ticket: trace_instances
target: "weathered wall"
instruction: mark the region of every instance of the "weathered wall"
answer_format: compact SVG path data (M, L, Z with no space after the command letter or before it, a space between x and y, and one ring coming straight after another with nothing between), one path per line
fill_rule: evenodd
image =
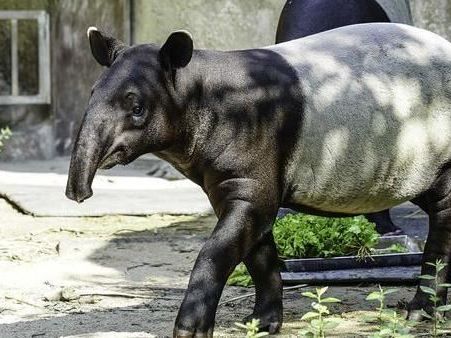
M44 158L48 158L54 155L52 122L50 105L14 105L10 106L0 105L0 127L7 125L14 129L14 137L10 140L1 155L1 159ZM21 93L33 93L37 88L38 75L35 60L37 53L37 45L35 40L36 28L28 22L20 21L19 26L19 87ZM0 93L5 94L10 94L10 37L9 22L3 21L0 33L0 38L5 47L0 50ZM0 10L45 10L51 13L55 4L55 0L0 0ZM25 30L20 29L21 25L25 25Z
M451 41L451 0L410 0L413 18L415 26L427 29L436 33L446 38Z
M212 0L208 1L200 0L183 1L179 0L133 0L134 6L135 26L133 36L135 43L153 42L162 43L172 30L181 29L187 29L193 34L197 48L237 49L261 46L273 43L277 20L285 0ZM437 33L451 41L451 0L410 0L414 25Z
M196 48L239 49L273 44L278 18L285 0L95 0L0 0L0 9L43 9L49 12L51 20L51 43L52 105L16 106L0 106L0 126L10 125L15 134L0 157L4 159L35 158L48 158L58 154L68 154L71 148L71 143L86 105L91 86L102 70L91 57L85 31L89 25L94 25L120 38L125 39L124 18L128 3L132 5L133 39L135 43L152 42L163 43L171 31L178 29L187 29L193 34ZM451 0L410 0L415 25L434 31L451 40ZM32 89L36 82L36 70L31 68L26 71L33 74L26 85ZM25 42L31 53L25 57L33 57L36 53L30 40ZM8 31L0 26L0 44L8 35ZM3 48L0 52L0 60L4 60L8 52ZM0 73L6 74L4 67L0 61ZM2 74L0 74L0 87L2 84Z
M96 26L120 39L124 39L124 0L80 0L74 1L60 0L56 9L53 14L54 20L52 27L52 39L53 43L52 52L52 66L53 109L55 116L55 143L58 154L67 154L71 149L71 142L77 130L90 93L91 87L99 75L102 69L91 56L89 45L86 35L87 27Z
M175 0L133 0L133 7L134 19L133 40L137 43L152 42L163 43L171 31L179 29L187 29L192 33L196 48L235 49L240 49L268 45L274 42L277 23L279 15L286 0L191 0L187 1Z
M71 142L76 131L88 98L91 86L101 71L101 67L93 60L89 51L89 46L86 36L86 31L89 26L96 25L108 32L120 38L124 39L124 17L126 0L19 0L0 0L0 9L13 10L19 9L34 10L45 10L50 14L51 54L51 88L52 96L51 105L28 105L0 106L0 126L9 125L14 133L1 154L1 159L6 160L12 159L49 158L57 154L68 154L71 148ZM20 83L27 83L30 88L36 80L36 76L32 74L27 77L18 78ZM32 38L25 35L18 38L25 41L28 45L32 45ZM30 50L29 55L25 55L25 59L36 53ZM3 36L9 33L3 29ZM5 70L0 69L4 74Z

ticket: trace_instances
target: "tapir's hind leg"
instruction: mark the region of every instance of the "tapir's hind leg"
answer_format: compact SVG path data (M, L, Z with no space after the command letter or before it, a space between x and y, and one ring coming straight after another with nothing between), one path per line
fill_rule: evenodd
M442 262L450 264L451 260L451 169L447 169L437 180L433 187L429 191L419 198L413 201L421 207L429 216L429 232L424 251L421 273L423 275L435 275L435 267L425 263L435 263L439 258ZM418 320L422 318L420 309L423 309L431 314L432 304L429 299L430 295L424 292L418 287L417 291L413 299L409 305L409 311L408 318L414 320ZM438 287L438 295L440 304L446 304L447 289L442 287ZM438 284L447 282L447 277L448 273L451 269L447 266L439 273ZM419 285L430 287L434 287L434 280L421 279Z
M390 236L399 235L403 234L403 230L396 226L391 219L389 209L378 212L363 215L370 221L376 224L376 230L380 235Z
M262 241L255 246L245 259L244 262L255 284L256 294L254 310L252 314L244 319L245 323L253 318L259 319L261 328L272 334L278 332L282 324L282 284L278 256L272 233L271 232L266 235Z

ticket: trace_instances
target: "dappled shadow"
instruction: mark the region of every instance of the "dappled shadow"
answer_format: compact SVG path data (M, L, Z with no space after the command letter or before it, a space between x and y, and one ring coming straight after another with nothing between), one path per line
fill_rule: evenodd
M134 73L133 82L139 84L148 99L152 98L152 119L164 117L178 134L177 143L157 153L209 192L209 185L232 178L246 178L258 182L263 192L257 197L263 200L277 198L281 205L335 213L358 213L379 211L413 198L427 190L451 155L450 125L451 79L449 60L451 49L436 36L416 29L399 26L385 35L379 35L391 26L381 25L349 27L268 48L224 53L218 52L196 51L191 63L181 74L174 86L179 90L176 97L165 96L166 89L158 80L155 46L137 46L127 51L136 59L115 75L120 79ZM187 234L178 237L181 247L196 244L187 251L178 251L187 259L176 262L182 267L182 275L187 277L195 256L206 237ZM131 233L118 234L111 242L111 250L121 253L120 245L142 243L151 246L159 234ZM122 271L130 267L113 259L101 260L102 254L98 250L89 259ZM155 252L152 257L144 257L145 249L140 247L142 255L129 263L149 264L161 258L161 252ZM210 196L213 206L220 203L223 196ZM168 269L163 263L161 271ZM124 82L118 88L123 90Z
M115 331L120 332L149 332L159 337L170 336L177 310L180 305L193 262L199 249L215 222L212 216L193 216L181 221L182 217L175 218L169 227L155 228L157 221L152 225L152 217L149 218L149 229L145 229L142 218L139 222L128 222L120 229L117 224L109 229L118 229L103 247L96 246L95 242L105 238L105 229L100 229L97 233L94 227L109 226L100 220L91 223L90 228L93 232L82 232L73 239L60 240L60 246L63 258L78 254L83 261L87 259L99 266L111 268L119 272L111 274L106 270L93 267L82 272L72 258L73 272L70 268L64 276L63 286L72 285L80 292L101 292L96 298L101 300L97 303L82 302L86 297L70 302L37 302L43 306L41 314L27 315L25 311L20 311L20 321L8 324L0 324L0 337L29 337L35 334L45 333L45 337L56 337L87 333ZM2 309L2 315L15 315L14 310ZM131 296L123 298L113 296L117 292ZM136 304L132 306L123 306L124 302ZM52 284L56 282L49 277Z
M138 305L123 307L97 308L93 310L77 311L73 313L63 311L62 313L55 312L52 317L47 315L41 319L30 318L26 320L7 324L0 324L0 336L5 338L28 337L56 337L103 332L147 332L158 337L167 337L172 336L172 328L177 309L176 305L182 300L184 289L170 288L161 289L149 287L144 291L153 293L149 298ZM136 293L136 288L132 291Z
M145 121L145 143L123 145L126 161L130 160L142 153L151 151L171 164L210 193L213 185L231 178L251 179L261 184L261 199L278 200L281 206L296 206L313 211L348 214L376 212L414 198L428 189L451 154L449 135L450 76L448 67L449 44L437 36L408 26L383 24L349 26L267 48L228 52L196 50L189 65L172 75L174 83L168 83L159 61L159 48L153 44L135 46L123 51L109 69L104 72L96 84L86 119L87 125L113 118L105 112L97 116L96 112L116 104L126 91L135 91L148 110ZM221 198L210 196L214 209Z
M169 150L158 154L171 162L188 176L203 185L206 176L216 177L220 180L236 177L254 178L276 191L281 198L281 205L308 207L322 211L341 213L357 213L378 211L411 199L429 188L451 155L451 144L448 137L450 125L451 78L448 61L451 49L443 39L430 33L400 25L377 24L348 27L263 49L224 53L200 51L195 56L188 75L183 79L182 104L186 109L180 117L189 131L194 133L188 160Z
M296 151L292 170L295 174L293 182L296 186L293 199L323 210L353 212L376 211L396 204L426 190L448 160L451 151L450 142L447 138L450 121L449 105L451 96L449 71L444 71L451 48L435 43L425 47L432 39L441 40L441 38L420 31L408 32L406 27L397 28L397 35L384 40L377 35L377 31L383 31L387 26L381 24L365 35L356 34L351 28L335 31L322 39L312 37L303 39L305 45L288 43L274 49L285 56L289 62L297 66L304 92L304 133ZM432 49L434 56L427 58Z
M198 252L215 224L216 219L211 216L193 216L187 220L172 222L169 227L159 228L150 228L142 231L142 226L136 230L132 227L128 227L114 233L114 235L106 244L90 253L87 259L100 266L112 268L122 273L125 282L143 282L155 286L185 286L193 264ZM80 280L78 276L74 275L74 280Z

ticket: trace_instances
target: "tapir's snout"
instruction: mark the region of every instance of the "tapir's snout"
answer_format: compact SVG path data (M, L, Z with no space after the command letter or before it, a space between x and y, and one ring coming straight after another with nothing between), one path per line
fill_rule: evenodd
M76 184L72 184L73 180L72 182L69 178L66 188L66 197L79 203L81 203L85 200L91 197L93 194L92 188L89 186L80 186Z
M92 196L93 192L91 186L92 182L97 166L86 156L80 159L81 155L80 152L75 151L72 155L68 178L65 193L68 198L77 202L80 203Z
M93 192L91 186L100 161L104 151L104 143L99 136L101 133L96 132L102 127L92 119L85 116L79 132L74 144L74 147L72 152L65 195L70 199L80 203L92 196Z

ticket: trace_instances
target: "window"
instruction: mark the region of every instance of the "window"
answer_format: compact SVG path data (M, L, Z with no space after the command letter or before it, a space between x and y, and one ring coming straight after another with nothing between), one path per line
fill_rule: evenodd
M50 60L49 27L49 15L44 11L0 11L0 45L2 46L4 55L0 55L0 105L27 104L50 104Z

